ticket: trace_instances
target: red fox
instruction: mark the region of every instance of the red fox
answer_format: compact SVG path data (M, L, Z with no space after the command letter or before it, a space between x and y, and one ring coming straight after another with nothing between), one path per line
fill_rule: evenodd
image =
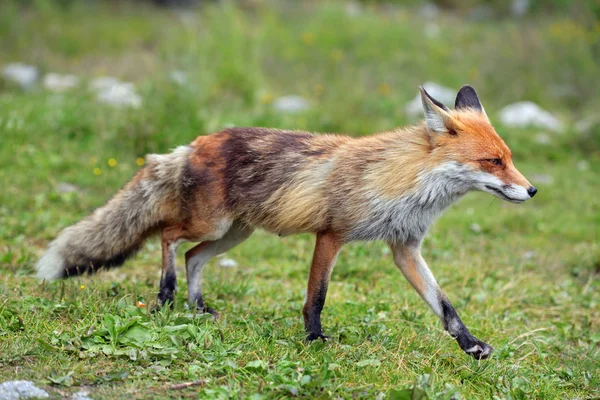
M358 138L340 135L256 128L233 128L198 138L189 145L178 147L168 155L148 155L146 164L127 185L103 206L78 223L63 230L37 264L38 278L49 280L95 272L99 269L120 265L139 249L145 239L160 232L162 239L162 274L158 299L161 305L173 302L176 285L176 249L183 242L200 242L185 254L189 303L202 312L216 313L205 305L201 285L202 270L209 260L243 242L257 227L281 235L309 232L317 234L303 314L308 340L329 339L323 333L320 319L332 270L341 247L347 242L380 240L389 243L396 265L420 295L440 318L445 328L464 351L477 359L487 358L494 349L471 334L437 283L420 252L422 241L431 223L444 209L470 191L479 190L513 203L523 203L538 192L513 165L510 150L494 130L473 88L465 84L458 93L453 111L419 88L426 120L415 126Z

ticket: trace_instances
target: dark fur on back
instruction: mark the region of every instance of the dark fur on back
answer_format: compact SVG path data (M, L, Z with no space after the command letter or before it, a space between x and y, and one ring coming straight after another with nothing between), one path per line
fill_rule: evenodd
M290 176L302 168L303 161L306 156L314 153L310 148L310 140L313 136L307 132L284 131L260 128L233 128L225 131L229 136L222 149L222 156L225 160L224 178L227 189L227 203L230 208L245 207L254 207L260 205L276 190L288 180Z

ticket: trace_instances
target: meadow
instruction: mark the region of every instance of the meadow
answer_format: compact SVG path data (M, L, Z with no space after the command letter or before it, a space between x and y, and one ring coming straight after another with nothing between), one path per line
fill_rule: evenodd
M79 87L57 94L38 86L25 90L0 77L0 380L31 379L57 399L85 389L93 399L140 398L228 398L551 399L600 397L600 129L597 78L600 74L600 22L582 23L565 14L479 20L444 11L431 21L415 7L372 5L351 11L341 2L255 2L245 6L209 4L193 10L164 10L136 3L75 3L66 9L44 0L29 8L10 1L0 3L0 63L27 62L46 72L71 73L83 79ZM540 191L533 200L521 205L508 204L483 193L471 193L445 213L432 228L424 244L424 256L440 284L473 334L496 348L490 359L477 362L464 354L395 266L383 243L355 243L344 247L335 267L322 319L329 342L306 343L301 312L314 238L308 235L280 238L261 231L226 255L239 265L225 269L217 258L205 269L204 291L207 304L223 315L218 322L186 308L185 274L181 273L175 307L151 314L160 275L160 241L153 239L123 267L92 276L41 284L34 277L34 263L57 233L103 204L137 171L146 153L161 153L228 126L262 126L364 135L416 122L403 109L427 80L457 89L467 82L476 88L490 118L511 149L516 166ZM508 103L528 99L555 113L565 124L564 132L508 128L498 122L498 111ZM86 83L104 75L133 83L142 100L141 107L114 107L99 102ZM302 96L311 106L298 113L278 112L273 106L278 97L292 94ZM183 272L182 248L177 264ZM186 80L173 80L173 71Z

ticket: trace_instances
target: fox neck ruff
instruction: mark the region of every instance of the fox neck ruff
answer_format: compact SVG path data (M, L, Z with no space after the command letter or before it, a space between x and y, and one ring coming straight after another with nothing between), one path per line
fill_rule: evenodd
M438 215L468 192L473 187L469 177L472 172L469 167L455 162L447 162L430 171L420 173L418 177L418 188L410 193L396 199L387 199L373 194L369 200L371 206L367 217L362 220L348 235L348 241L364 241L381 240L394 243L405 243L422 241L430 226Z

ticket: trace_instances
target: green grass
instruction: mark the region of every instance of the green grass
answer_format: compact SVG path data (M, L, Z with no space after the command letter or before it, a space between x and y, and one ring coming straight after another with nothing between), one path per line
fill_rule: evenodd
M105 202L137 170L136 159L148 152L162 152L229 125L252 125L365 134L410 123L403 113L404 104L416 95L418 85L430 79L454 88L468 82L476 87L493 122L501 105L522 99L535 100L571 124L596 113L600 105L595 84L599 74L598 31L558 17L543 16L518 23L511 21L473 22L442 14L438 39L423 36L424 22L409 9L367 9L359 16L349 17L338 3L258 6L249 10L212 6L185 13L122 6L109 8L77 5L63 13L40 0L36 11L0 4L0 45L3 62L26 61L48 71L75 73L86 79L107 74L135 82L145 104L140 110L117 110L98 103L85 87L56 96L37 88L26 93L0 80L0 380L31 379L58 397L86 388L94 399L171 397L264 398L375 398L380 394L403 399L401 390L419 387L431 398L594 398L600 396L600 197L600 131L597 127L585 137L573 130L551 135L551 145L536 143L537 130L497 129L513 150L516 165L539 189L539 194L525 205L511 205L482 194L470 194L435 223L424 245L424 254L439 282L472 332L497 348L490 360L475 361L466 356L443 330L441 324L395 268L382 243L346 245L335 268L323 316L324 332L333 336L332 342L306 344L301 309L314 239L306 234L282 239L260 232L227 254L241 265L226 270L213 261L205 271L205 293L208 304L224 315L218 323L185 309L186 280L181 279L175 308L152 315L135 302L154 303L160 271L159 243L154 239L124 267L94 276L40 285L33 277L33 264L55 234ZM272 98L286 94L300 94L312 101L313 109L297 115L282 115L272 111ZM185 70L191 82L182 88L167 78L172 69ZM201 379L206 384L180 390L168 386ZM63 182L76 185L80 191L60 194L56 187ZM537 183L540 173L553 177L553 183ZM106 163L111 157L119 162L114 168Z

